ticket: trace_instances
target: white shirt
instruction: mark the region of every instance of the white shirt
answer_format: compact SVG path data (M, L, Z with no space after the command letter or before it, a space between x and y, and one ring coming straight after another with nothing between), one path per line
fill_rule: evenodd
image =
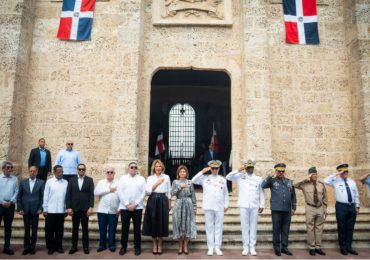
M51 213L64 213L66 212L65 205L65 200L68 183L67 181L63 179L59 179L59 181L55 176L47 181L45 186L43 204L43 208L44 212Z
M236 181L238 185L238 204L237 202L238 207L247 208L265 208L265 194L264 190L261 186L262 178L252 173L252 174L238 172L238 169L229 173L226 177L227 180L232 181Z
M204 175L202 171L200 171L192 178L192 182L198 185L202 185L203 189L203 209L206 210L222 211L223 212L225 208L228 208L229 200L228 195L227 182L225 178L219 175Z
M79 190L81 191L84 179L84 175L83 177L78 176L78 182Z
M36 180L36 177L33 181L30 177L29 179L30 191L32 193Z
M99 196L100 200L97 210L98 213L112 214L116 214L119 204L119 199L117 191L112 193L111 191L110 193L110 188L117 188L118 186L118 181L116 180L111 181L113 182L108 182L107 178L102 180L100 180L95 188L94 193L95 196Z
M159 176L155 175L155 174L150 176L147 178L146 189L147 194L149 195L153 192L158 193L164 193L169 198L167 199L171 199L171 184L169 176L163 173L162 172ZM163 178L165 179L164 182L159 185L154 191L152 190L152 186L156 183L159 178Z
M344 180L336 175L336 173L334 173L325 178L324 182L328 185L334 188L335 196L337 202L345 203L348 204L348 196ZM352 198L352 202L356 204L356 207L360 207L359 195L358 190L356 184L352 179L348 178L347 177L347 182L350 189Z
M119 209L125 210L127 205L133 202L136 206L136 209L144 209L144 203L143 203L146 192L146 183L144 178L140 175L136 174L132 176L128 173L127 175L123 175L120 179L118 186L118 194L120 201Z

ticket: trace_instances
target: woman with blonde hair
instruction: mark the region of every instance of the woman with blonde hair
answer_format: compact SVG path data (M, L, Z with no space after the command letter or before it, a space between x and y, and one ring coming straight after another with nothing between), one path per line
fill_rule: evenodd
M173 238L178 240L178 254L188 254L188 243L189 239L195 239L197 234L195 217L196 209L196 199L195 194L194 187L192 183L188 178L189 175L187 167L181 164L178 168L176 173L177 179L172 182L171 196L176 196L176 200L173 209L172 219L173 221Z
M146 191L149 196L147 203L144 217L143 228L143 235L152 237L153 244L153 248L152 253L162 255L162 247L163 237L168 237L168 233L169 214L171 194L171 185L169 176L165 174L165 166L161 160L158 159L153 161L151 169L151 176L148 177L146 185Z

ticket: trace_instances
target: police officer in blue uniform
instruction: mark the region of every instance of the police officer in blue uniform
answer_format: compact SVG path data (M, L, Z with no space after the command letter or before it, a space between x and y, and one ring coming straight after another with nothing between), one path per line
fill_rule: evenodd
M335 193L336 204L335 204L337 224L338 228L338 240L341 254L346 255L349 253L355 255L359 254L352 248L352 244L354 228L357 214L359 213L360 205L358 189L354 180L348 178L348 164L342 164L336 167L337 172L330 175L325 179L325 183L333 188Z
M285 177L285 173L286 165L283 163L279 163L274 166L275 171L273 175L268 177L263 181L261 186L265 189L270 188L271 192L270 205L272 218L273 232L273 243L274 251L277 256L281 256L281 253L284 253L288 255L292 255L288 248L288 238L290 227L291 221L291 217L294 213L296 209L296 197L295 190L293 185L293 181Z

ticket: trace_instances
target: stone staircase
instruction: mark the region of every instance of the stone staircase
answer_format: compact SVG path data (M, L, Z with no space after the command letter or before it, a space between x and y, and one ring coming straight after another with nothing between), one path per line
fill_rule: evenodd
M230 196L230 207L224 218L223 248L234 249L240 249L242 244L239 210L236 206L237 196ZM306 248L306 230L304 208L302 207L297 209L296 215L293 215L289 239L290 243L289 248ZM370 241L370 209L363 208L357 218L354 236L354 248L368 248ZM258 224L257 249L268 249L272 247L272 230L270 210L266 208L260 216ZM323 248L337 248L337 226L335 216L334 208L329 208L326 222L324 227L323 244ZM204 216L202 208L202 193L197 193L198 208L196 221L198 229L198 237L191 242L191 247L198 249L206 249L206 239L204 221ZM12 244L23 244L23 221L20 215L16 214L13 224ZM97 247L99 236L97 217L95 213L90 219L89 227L90 243L91 247ZM64 247L69 249L71 238L71 233L72 225L71 218L67 217L65 222ZM44 219L41 215L39 227L39 238L38 243L40 246L45 245ZM173 241L171 237L165 238L164 248L169 248L173 249L177 248L177 241ZM151 246L151 238L142 236L142 248L148 248ZM119 222L117 229L117 246L120 247L119 240L120 240L121 226ZM133 238L131 229L129 239L130 247L132 246ZM170 213L170 234L172 229L171 211ZM0 235L1 242L3 240L3 233L1 230ZM80 240L78 245L82 246Z

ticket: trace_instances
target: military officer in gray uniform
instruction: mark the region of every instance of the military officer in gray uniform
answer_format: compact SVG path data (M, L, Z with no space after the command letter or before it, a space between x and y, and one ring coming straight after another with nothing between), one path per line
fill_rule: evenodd
M271 192L270 205L272 218L273 232L273 243L274 251L277 256L281 256L281 253L284 253L288 255L293 255L288 249L288 238L290 227L291 221L291 217L294 213L296 209L296 196L295 191L292 180L284 177L285 173L286 165L283 163L279 163L274 166L275 171L273 175L267 177L262 183L261 185L263 189L270 188Z

